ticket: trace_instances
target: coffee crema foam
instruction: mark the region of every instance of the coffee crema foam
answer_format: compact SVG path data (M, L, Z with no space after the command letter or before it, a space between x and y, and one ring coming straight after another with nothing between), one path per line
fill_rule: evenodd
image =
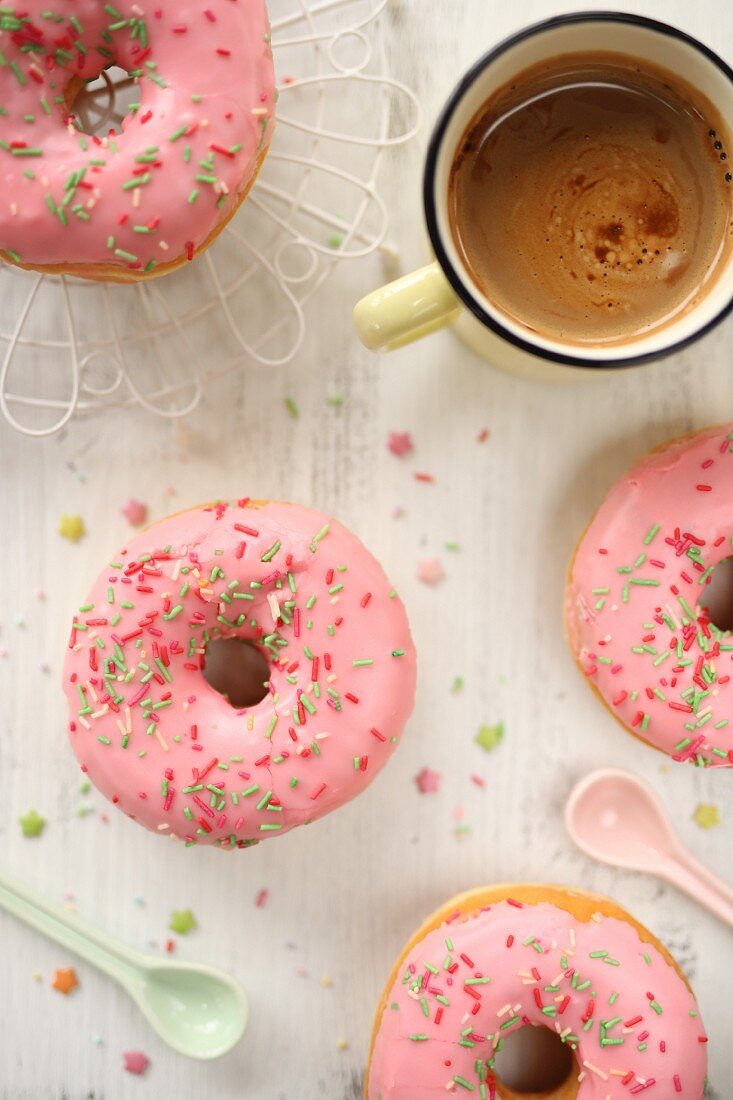
M533 332L569 343L607 345L631 340L670 323L695 306L709 289L728 258L733 239L733 191L726 139L712 105L676 76L621 54L566 55L522 74L485 104L459 144L450 179L449 208L454 242L475 285L495 307Z

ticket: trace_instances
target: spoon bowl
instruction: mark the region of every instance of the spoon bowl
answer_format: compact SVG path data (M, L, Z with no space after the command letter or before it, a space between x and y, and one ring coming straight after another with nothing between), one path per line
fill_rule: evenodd
M568 799L565 809L565 821L568 831L575 842L586 854L599 861L629 869L657 872L661 860L677 858L680 844L667 819L663 808L650 786L638 776L616 769L602 769L592 773L578 783Z
M139 993L132 993L141 1009L155 1029L168 1045L179 1052L198 1059L214 1059L230 1050L244 1034L248 1019L248 1001L242 988L226 974L204 966L172 963L148 964Z

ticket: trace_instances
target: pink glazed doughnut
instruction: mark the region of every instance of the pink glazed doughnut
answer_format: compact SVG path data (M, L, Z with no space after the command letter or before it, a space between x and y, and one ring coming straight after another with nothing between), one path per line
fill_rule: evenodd
M540 1093L547 1100L626 1100L640 1095L658 1100L702 1100L707 1066L707 1039L693 995L678 965L658 940L614 902L599 896L554 885L500 885L474 890L452 899L424 923L398 958L377 1009L365 1089L366 1100L422 1100L471 1097L480 1100L531 1100L538 1092L516 1091L500 1082L501 1050L505 1038L525 1026L551 1028L574 1055L566 1079Z
M404 608L374 558L351 532L320 512L290 504L242 500L235 504L218 503L173 515L133 538L103 571L73 621L63 678L70 709L70 740L85 773L106 797L148 829L186 841L239 849L321 817L358 795L375 777L394 750L412 708L415 689L415 653ZM271 667L265 698L248 709L235 709L203 677L207 644L214 638L241 638L254 642Z
M733 765L733 635L716 627L705 610L705 589L715 565L731 555L733 532L733 425L712 428L667 444L640 460L611 490L576 547L566 590L566 629L571 649L587 680L618 720L634 735L679 761L705 766Z
M273 128L275 93L268 18L264 0L155 0L151 5L130 0L27 0L0 8L0 254L7 261L28 268L104 280L129 281L167 272L188 260L211 242L245 197L266 154ZM72 109L80 87L114 64L127 70L138 84L139 96L119 131L101 137L85 135Z

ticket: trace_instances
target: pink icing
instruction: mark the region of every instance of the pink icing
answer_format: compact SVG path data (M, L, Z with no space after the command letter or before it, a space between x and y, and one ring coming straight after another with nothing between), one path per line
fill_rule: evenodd
M733 531L733 426L711 428L645 457L611 489L578 546L566 594L566 618L571 646L586 675L615 714L630 729L677 760L705 765L730 766L733 762L733 691L731 687L733 637L712 625L701 603L713 566L731 554Z
M415 688L415 654L403 605L393 593L378 563L355 536L325 514L291 504L269 503L258 508L241 501L238 505L217 504L172 516L133 538L100 576L74 619L63 677L70 708L70 740L79 761L99 790L145 827L194 842L241 847L323 816L357 795L376 776L393 751L412 708ZM254 638L271 665L268 695L249 710L236 710L206 682L202 672L207 637Z
M0 27L0 248L27 264L107 264L149 272L154 266L192 253L234 208L272 134L275 94L267 12L263 0L176 0L172 3L125 0L26 0L16 8L3 4ZM102 139L81 134L59 100L73 76L88 81L112 63L139 74L139 107L124 120L122 132Z
M530 905L506 901L468 918L436 928L411 949L388 996L375 1042L368 1082L368 1100L426 1100L430 1097L502 1097L491 1069L495 1048L508 1033L527 1025L554 1028L574 1050L580 1082L578 1100L614 1100L642 1094L650 1100L700 1100L703 1094L707 1060L705 1035L695 1000L682 979L653 945L642 942L631 923L597 914L587 924L549 903Z

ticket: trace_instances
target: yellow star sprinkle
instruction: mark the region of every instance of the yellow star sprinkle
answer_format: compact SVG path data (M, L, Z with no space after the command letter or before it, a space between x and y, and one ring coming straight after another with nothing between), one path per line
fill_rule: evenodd
M698 825L705 830L720 825L720 817L718 805L713 804L699 803L692 817Z
M82 518L78 515L62 515L59 522L58 533L63 537L72 542L76 542L86 534L86 529Z

